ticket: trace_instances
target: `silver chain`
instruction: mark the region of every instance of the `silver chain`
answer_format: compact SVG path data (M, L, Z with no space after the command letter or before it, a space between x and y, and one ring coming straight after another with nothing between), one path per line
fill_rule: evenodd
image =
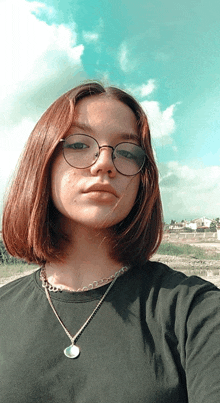
M49 303L56 317L63 328L65 332L71 341L72 344L76 343L75 342L84 330L88 325L100 308L105 298L116 281L118 277L126 271L129 269L126 267L124 267L114 274L114 276L113 281L112 281L100 300L91 314L87 319L85 322L74 336L72 336L65 326L63 322L59 316L53 305L50 294L49 293L49 288L50 284L48 282L46 277L46 273L44 272L43 276L40 277L42 282L42 286L45 290L46 295ZM43 281L47 283L47 285L43 284Z
M54 286L48 282L46 274L45 268L44 265L41 269L40 276L40 280L41 278L43 288L47 288L49 291L56 292L66 291L69 292L81 292L91 290L98 287L106 284L114 279L116 275L120 275L127 271L129 267L123 267L118 271L114 274L108 277L102 278L103 279L93 281L92 283L87 286L82 287L75 290L69 290L62 286Z

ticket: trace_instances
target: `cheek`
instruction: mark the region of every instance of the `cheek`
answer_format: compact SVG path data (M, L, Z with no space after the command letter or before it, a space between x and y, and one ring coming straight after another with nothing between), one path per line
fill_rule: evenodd
M52 166L51 175L51 197L56 208L61 212L68 201L72 189L75 185L74 184L74 174L67 171L64 172L62 168L62 164L61 166L57 163L56 163Z
M58 208L59 205L62 204L66 197L67 192L66 190L68 181L63 178L60 178L59 175L55 177L53 176L52 175L51 182L51 195L54 205Z
M125 190L122 195L122 200L124 207L127 211L127 215L129 213L133 206L135 202L138 192L140 184L140 175L133 177L129 180Z

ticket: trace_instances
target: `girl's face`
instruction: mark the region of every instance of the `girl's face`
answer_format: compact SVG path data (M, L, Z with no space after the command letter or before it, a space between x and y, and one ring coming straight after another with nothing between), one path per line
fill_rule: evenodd
M63 224L74 223L74 227L79 226L102 229L111 227L124 219L130 212L134 204L138 192L140 181L140 173L134 176L124 176L115 169L112 159L112 148L105 147L100 150L100 154L98 160L90 167L81 169L75 168L69 165L64 158L61 150L55 159L52 165L51 178L51 192L53 203L62 216ZM137 125L135 115L129 107L121 102L110 97L97 95L85 98L76 105L74 122L65 137L76 134L85 134L90 136L97 140L99 146L108 145L113 147L122 142L131 142L139 145L139 138Z

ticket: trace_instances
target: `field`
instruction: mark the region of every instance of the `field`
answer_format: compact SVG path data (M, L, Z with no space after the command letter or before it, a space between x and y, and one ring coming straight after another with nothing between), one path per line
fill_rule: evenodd
M29 265L24 263L15 263L11 264L0 264L0 287L7 283L25 275L32 273L35 269L36 271L37 266L33 265Z
M215 284L220 288L220 241L215 240L211 242L204 242L204 240L200 240L188 243L190 240L180 239L173 239L168 242L165 240L161 243L160 247L151 260L155 261L159 261L166 264L173 269L182 271L187 275L196 275Z
M176 237L168 240L165 238L160 246L157 253L150 259L154 261L159 261L166 264L172 268L183 272L188 275L196 275L214 283L220 288L220 241L213 239L208 243L206 239L193 240L177 238ZM5 262L4 264L0 264L0 286L1 286L13 280L36 270L37 266L20 263Z

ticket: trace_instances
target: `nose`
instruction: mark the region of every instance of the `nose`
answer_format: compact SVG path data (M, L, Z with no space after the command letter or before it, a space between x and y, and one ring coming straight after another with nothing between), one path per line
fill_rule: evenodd
M100 172L104 173L108 173L111 177L114 177L117 171L113 163L112 155L113 151L113 147L106 145L104 145L99 148L99 156L96 162L90 167L90 171L92 175L95 175Z

